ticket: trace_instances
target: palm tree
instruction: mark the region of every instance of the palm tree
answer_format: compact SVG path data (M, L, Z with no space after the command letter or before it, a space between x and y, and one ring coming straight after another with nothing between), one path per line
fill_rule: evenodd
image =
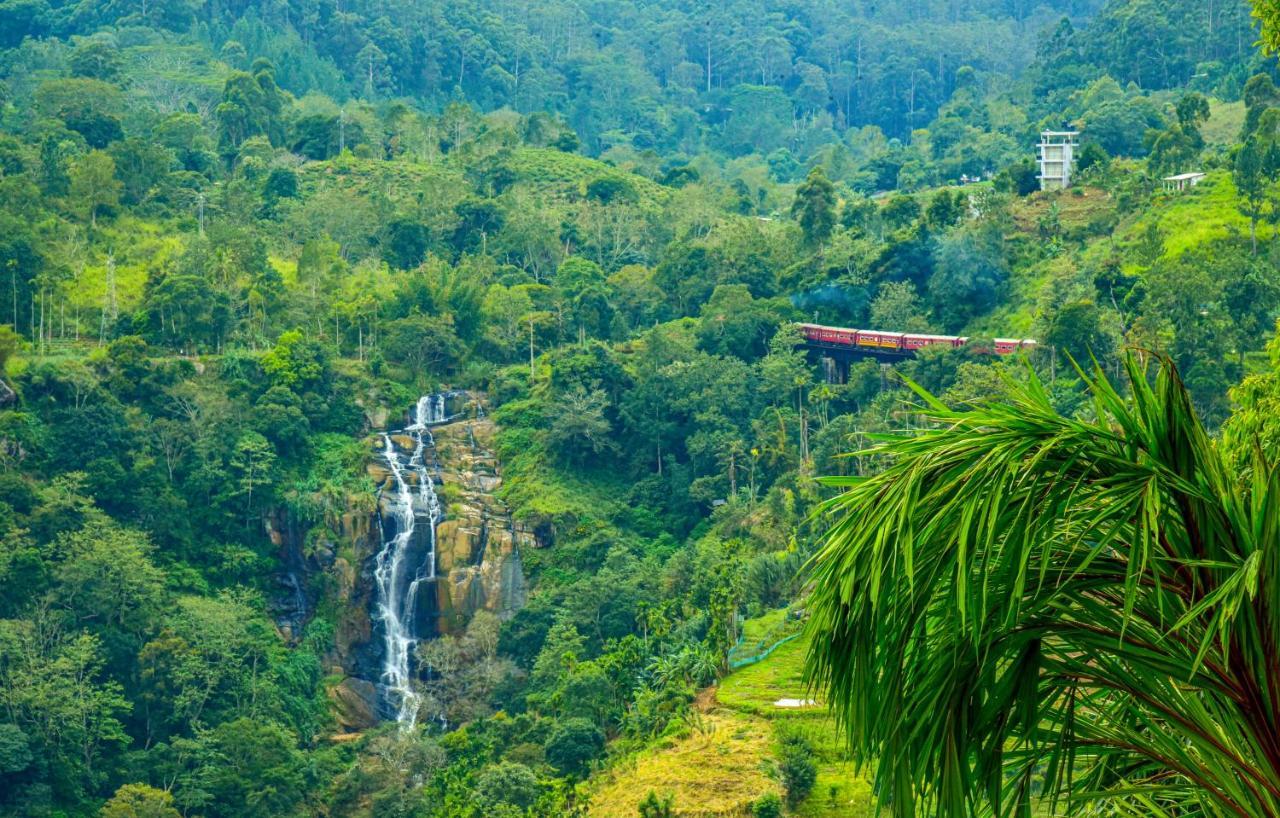
M812 566L810 681L825 692L860 764L873 764L880 798L898 816L1050 813L1161 816L1280 816L1280 473L1255 445L1246 477L1232 472L1202 426L1172 365L1162 361L1153 383L1131 357L1127 366L1132 396L1124 399L1099 370L1085 381L1092 397L1091 419L1066 418L1054 410L1040 381L1011 385L1005 399L955 412L923 392L930 429L887 440L874 451L888 463L875 477L830 479L845 490L825 506L837 519Z

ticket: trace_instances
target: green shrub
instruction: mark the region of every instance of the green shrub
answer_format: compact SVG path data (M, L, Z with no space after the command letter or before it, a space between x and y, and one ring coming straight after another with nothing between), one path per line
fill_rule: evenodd
M660 797L651 790L638 806L638 813L641 818L675 818L674 797L670 794Z
M812 746L805 737L795 734L783 736L778 757L779 771L786 794L787 803L793 807L803 801L811 791L816 781L817 772Z
M776 793L770 792L757 799L752 806L752 815L756 818L781 818L782 814L782 800Z

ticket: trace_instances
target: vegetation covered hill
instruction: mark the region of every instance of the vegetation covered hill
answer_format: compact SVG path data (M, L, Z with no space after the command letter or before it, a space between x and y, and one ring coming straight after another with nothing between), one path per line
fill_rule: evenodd
M0 0L0 323L0 753L0 814L18 816L403 816L451 818L636 814L674 793L678 810L776 808L802 815L849 814L873 785L854 778L820 709L777 712L777 698L802 698L798 639L758 664L728 672L741 633L805 594L804 566L824 532L822 475L876 473L877 457L845 457L878 433L915 424L903 375L955 406L999 394L1028 370L989 354L984 338L1016 334L1040 341L1027 358L1059 410L1088 412L1073 360L1116 370L1125 346L1171 355L1211 428L1226 421L1241 377L1275 368L1263 353L1280 305L1275 259L1280 101L1273 62L1256 53L1244 3L1074 3L1070 21L1045 6L1014 2L648 4L345 2L81 2ZM400 423L422 394L467 389L486 416L484 440L441 437L472 459L442 467L445 514L466 500L459 483L503 474L495 501L453 521L507 527L528 585L527 604L419 636L411 670L422 703L414 730L377 722L379 619L372 595L379 533L369 436ZM972 336L965 349L926 352L888 368L864 360L832 384L789 325L799 321ZM1069 120L1082 130L1078 186L1041 194L1031 159L1037 130ZM1163 192L1160 177L1199 168L1207 179L1185 193ZM804 797L777 771L810 763L817 781ZM687 774L700 761L717 771L714 802Z

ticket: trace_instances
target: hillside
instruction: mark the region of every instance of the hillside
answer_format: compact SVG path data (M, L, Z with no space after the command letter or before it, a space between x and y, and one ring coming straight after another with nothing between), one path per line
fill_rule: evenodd
M793 808L796 816L875 816L869 785L858 777L835 736L830 712L820 704L811 704L811 692L803 680L803 660L809 643L803 638L780 645L765 658L729 673L714 686L701 691L694 704L695 710L679 731L639 750L635 755L622 759L590 785L589 815L601 818L631 818L638 802L648 791L671 796L679 815L712 817L750 815L751 806L767 793L785 794L778 770L778 746L783 737L800 735L812 748L817 774L810 793ZM747 640L769 633L786 611L779 611L742 625Z
M0 0L0 818L661 818L670 797L675 815L872 816L879 808L838 722L804 676L806 654L834 642L798 635L835 587L848 595L901 578L932 519L874 545L888 566L869 580L851 559L824 584L812 574L841 521L900 502L899 483L856 508L831 504L869 481L904 481L901 459L868 447L918 440L926 460L971 424L1004 422L1054 443L1094 434L1112 443L1141 425L1121 422L1119 408L1146 396L1136 360L1171 373L1155 382L1172 408L1157 433L1087 461L1115 467L1116 493L1171 451L1192 453L1150 477L1167 522L1225 492L1231 526L1266 506L1279 317L1280 89L1243 2L1072 3L1066 20L1059 9L1001 0L583 3ZM1262 558L1194 558L1158 610L1194 606L1187 623L1264 600ZM1071 187L1041 191L1034 148L1044 128L1079 130ZM795 325L808 322L880 332L876 345L819 346ZM1196 791L1182 771L1155 770L1177 815ZM1117 384L1100 405L1074 364L1096 363ZM1010 758L989 760L998 740L960 763L999 781ZM1021 427L998 414L1001 401L1033 394ZM1193 189L1165 191L1162 178L1196 168L1207 174ZM968 615L932 598L937 622L963 633ZM1148 495L1108 495L1089 509L1100 518ZM1178 548L1205 526L1184 526L1145 542ZM1104 579L1165 568L1163 559L1109 568ZM964 337L968 342L898 346L898 335ZM1126 798L1126 783L1097 777L1098 798ZM894 782L935 799L929 781Z

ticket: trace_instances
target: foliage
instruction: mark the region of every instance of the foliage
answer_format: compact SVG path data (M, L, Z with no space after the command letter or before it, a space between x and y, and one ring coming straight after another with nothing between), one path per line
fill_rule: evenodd
M814 712L777 714L775 687L799 695L797 640L724 680L719 713L697 691L726 672L730 647L762 637L740 621L805 594L803 567L828 521L812 513L829 491L814 474L874 474L885 461L843 454L903 422L901 373L930 386L951 406L991 397L1023 366L996 366L977 339L1018 334L1041 342L1027 361L1063 413L1091 412L1067 355L1113 368L1125 344L1173 355L1207 424L1224 423L1235 467L1249 472L1251 437L1268 442L1271 381L1260 352L1276 319L1275 83L1254 52L1243 3L1075 1L1062 25L1022 2L746 3L542 4L532 16L492 3L241 3L0 1L0 515L0 814L88 816L104 810L202 815L568 815L633 758L638 777L605 800L629 816L647 790L675 792L683 810L717 798L741 812L768 790L777 721L804 723L818 777L801 815L857 811L863 789ZM439 568L470 572L470 585L421 586L418 609L442 634L416 643L422 728L335 735L348 707L376 709L360 679L376 661L378 614L366 608L374 505L367 440L429 390L467 388L485 408L473 446L446 444ZM793 321L971 335L976 343L882 368L868 360L830 367L801 347ZM1084 129L1077 187L1039 194L1031 136L1065 121ZM477 487L499 474L509 515L463 526L455 468ZM1176 166L1209 171L1201 185L1176 195L1155 190L1157 175ZM469 611L496 603L524 607L507 619ZM717 772L717 794L698 791L702 770Z
M781 740L778 761L778 769L788 804L794 806L805 800L813 788L817 775L817 769L813 759L813 749L801 734L784 734Z
M668 795L660 797L651 790L640 803L638 808L639 818L670 818L675 815L673 800L672 796Z
M142 784L129 784L121 787L103 807L99 814L100 818L178 818L181 814L173 807L174 799L170 793Z
M775 793L766 793L754 802L752 806L752 815L756 818L782 818L783 812L783 808L782 799Z
M1266 690L1276 683L1264 662L1273 588L1275 471L1259 449L1244 479L1229 470L1202 428L1173 366L1164 360L1152 384L1135 358L1126 363L1133 399L1125 400L1099 371L1089 382L1094 420L1060 416L1038 379L1011 386L1008 399L957 413L921 392L932 428L888 442L876 453L893 458L885 471L864 480L832 479L845 491L826 506L839 517L815 563L810 676L826 690L860 760L876 759L881 801L903 816L921 809L967 815L975 807L1028 809L1036 795L1070 809L1088 809L1091 801L1150 814L1178 814L1186 804L1211 814L1265 815L1275 810L1276 772L1260 748L1271 740Z

